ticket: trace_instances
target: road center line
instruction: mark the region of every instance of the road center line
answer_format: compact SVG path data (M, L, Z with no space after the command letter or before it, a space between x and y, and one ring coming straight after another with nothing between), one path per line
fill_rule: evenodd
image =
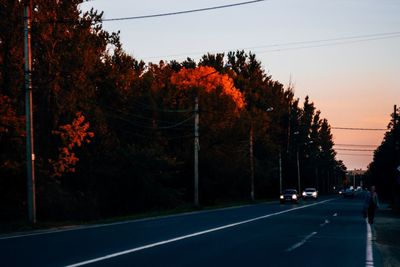
M292 246L285 251L290 252L301 246L309 239L316 234L318 233L316 232L312 232L312 233L308 235L301 241Z
M326 225L330 223L330 221L326 219L325 218L324 223L322 223L321 222L320 227L324 227Z
M73 264L65 266L67 267L74 267L81 266L97 262L116 257L128 254L147 249L178 241L218 231L225 229L230 228L244 224L260 220L270 217L290 212L291 211L297 210L313 206L318 205L334 200L335 199L329 199L324 201L304 206L294 208L274 213L268 214L258 217L238 222L221 226L219 227L213 228L174 238L158 242L149 244L142 246L126 250L110 254L100 257L80 262Z

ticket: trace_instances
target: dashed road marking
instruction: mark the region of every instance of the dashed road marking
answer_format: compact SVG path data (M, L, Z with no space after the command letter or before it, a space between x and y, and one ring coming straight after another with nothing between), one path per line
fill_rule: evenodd
M330 221L326 219L325 219L324 223L320 224L320 227L322 227L330 223Z
M317 234L317 232L312 232L312 233L308 235L301 241L297 243L290 247L291 248L286 249L287 252L290 252L296 249L304 244L309 239L313 236Z
M298 210L313 206L318 205L334 200L335 199L329 199L327 200L312 204L298 207L278 212L264 215L262 216L234 223L225 225L219 227L213 228L207 230L201 231L186 235L158 242L153 243L138 247L110 254L100 257L68 265L65 267L74 267L81 266L109 259L143 250L159 246L178 241L198 236L214 232L252 222L278 215L290 212L291 211ZM302 241L304 242L296 247L300 246L317 232L313 232Z

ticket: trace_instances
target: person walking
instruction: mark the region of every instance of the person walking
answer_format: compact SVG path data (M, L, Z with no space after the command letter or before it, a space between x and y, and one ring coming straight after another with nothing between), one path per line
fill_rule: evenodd
M368 220L369 225L370 223L372 234L372 240L376 240L376 235L374 225L373 226L376 209L377 210L379 207L379 202L378 195L376 192L375 186L371 186L370 189L365 198L364 204L364 208L363 213L364 211L364 215Z

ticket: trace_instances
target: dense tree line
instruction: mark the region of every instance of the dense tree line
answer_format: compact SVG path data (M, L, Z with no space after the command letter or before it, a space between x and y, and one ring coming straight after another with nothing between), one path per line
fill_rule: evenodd
M328 192L343 179L345 168L342 162L336 160L330 125L307 96L303 103L295 97L292 86L286 87L267 74L254 54L236 50L226 54L205 54L198 63L192 60L148 63L135 59L123 50L118 33L109 33L102 28L102 13L93 10L83 13L78 10L82 0L64 1L33 1L32 30L34 130L38 220L71 219L89 219L136 213L156 209L164 209L190 204L193 200L193 133L194 99L198 96L200 117L199 145L200 203L206 205L250 198L250 176L254 178L256 199L276 197L279 192L279 154L282 160L283 186L297 188L297 161L300 169L302 188L309 186L317 187L321 192ZM22 219L26 214L26 190L23 70L23 3L12 0L0 0L0 149L0 216L2 220Z
M385 134L381 144L375 151L372 163L369 165L367 175L367 186L376 185L377 189L380 194L381 198L395 202L398 210L400 210L400 171L397 169L400 164L400 132L399 125L400 121L398 115L399 111L398 109L391 114L391 119L387 127L387 131Z

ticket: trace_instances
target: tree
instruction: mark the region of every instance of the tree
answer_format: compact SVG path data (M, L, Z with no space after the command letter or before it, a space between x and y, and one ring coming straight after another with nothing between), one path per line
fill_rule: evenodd
M323 192L329 192L331 186L332 186L334 181L333 172L336 166L336 161L335 159L336 153L333 148L334 145L333 138L331 131L331 127L328 122L327 119L323 119L321 124L321 128L319 134L321 150L320 155L320 165L321 173L322 177L327 177L324 179L322 179L322 188L321 188Z
M171 77L171 82L177 86L181 90L186 90L196 88L196 92L194 93L200 96L204 94L208 94L212 92L216 92L220 97L225 96L230 97L238 111L244 107L244 100L242 95L240 91L234 87L232 79L225 75L218 74L214 68L206 66L200 66L195 69L189 69L183 68L176 74Z
M198 95L200 102L200 131L201 141L200 160L201 184L204 204L249 198L249 175L253 178L257 196L270 197L277 194L278 182L278 154L282 151L284 183L291 186L295 171L295 155L298 143L313 140L313 145L306 151L310 158L304 158L304 172L308 175L316 164L321 182L339 163L335 161L329 124L320 119L320 113L314 113L315 108L307 96L303 107L299 107L299 99L295 99L292 85L286 87L267 74L254 54L238 51L225 54L205 54L198 64L190 57L182 62L173 61L146 64L124 52L118 33L108 33L102 27L102 13L93 10L83 13L78 9L83 0L61 1L34 0L32 19L33 97L37 194L39 219L89 219L173 207L191 201L191 181L186 178L192 175L193 105L194 97ZM4 153L0 157L0 206L8 219L22 217L25 202L24 167L24 120L23 73L23 3L19 1L0 0L0 105L0 147ZM79 146L90 139L92 144ZM271 106L274 112L266 112Z
M18 115L10 97L0 94L0 171L0 206L2 211L0 215L0 220L10 220L23 215L24 207L25 191L21 190L25 184L24 173L25 167L24 162L25 148L24 144L25 138L25 134L24 125L25 121L23 116Z
M245 105L242 93L234 87L233 81L228 75L219 73L214 68L207 66L200 66L194 69L189 69L183 68L177 73L172 75L171 82L177 86L180 96L190 100L198 96L201 115L200 134L200 141L201 145L200 156L200 171L203 175L201 181L205 188L213 190L201 190L202 199L206 201L212 202L222 197L219 188L229 180L225 173L222 177L220 174L222 170L226 171L228 168L220 169L223 163L228 163L226 159L226 151L228 143L226 139L227 134L234 128L241 111ZM224 190L229 192L231 190Z
M381 144L374 152L373 160L368 167L367 175L368 179L366 186L376 185L378 191L383 199L392 200L395 206L400 204L396 204L395 197L400 197L400 176L397 170L399 153L400 133L399 126L400 120L394 111L391 115L391 119L388 124L387 129Z
M77 112L76 115L71 124L67 124L59 127L59 130L53 131L53 134L58 135L60 138L63 146L59 148L59 154L57 160L49 160L53 167L52 176L60 176L64 173L71 172L75 172L75 167L79 159L73 151L74 148L81 147L83 143L90 143L90 138L94 138L94 133L88 131L89 127L89 122L85 122L85 118L81 112Z

